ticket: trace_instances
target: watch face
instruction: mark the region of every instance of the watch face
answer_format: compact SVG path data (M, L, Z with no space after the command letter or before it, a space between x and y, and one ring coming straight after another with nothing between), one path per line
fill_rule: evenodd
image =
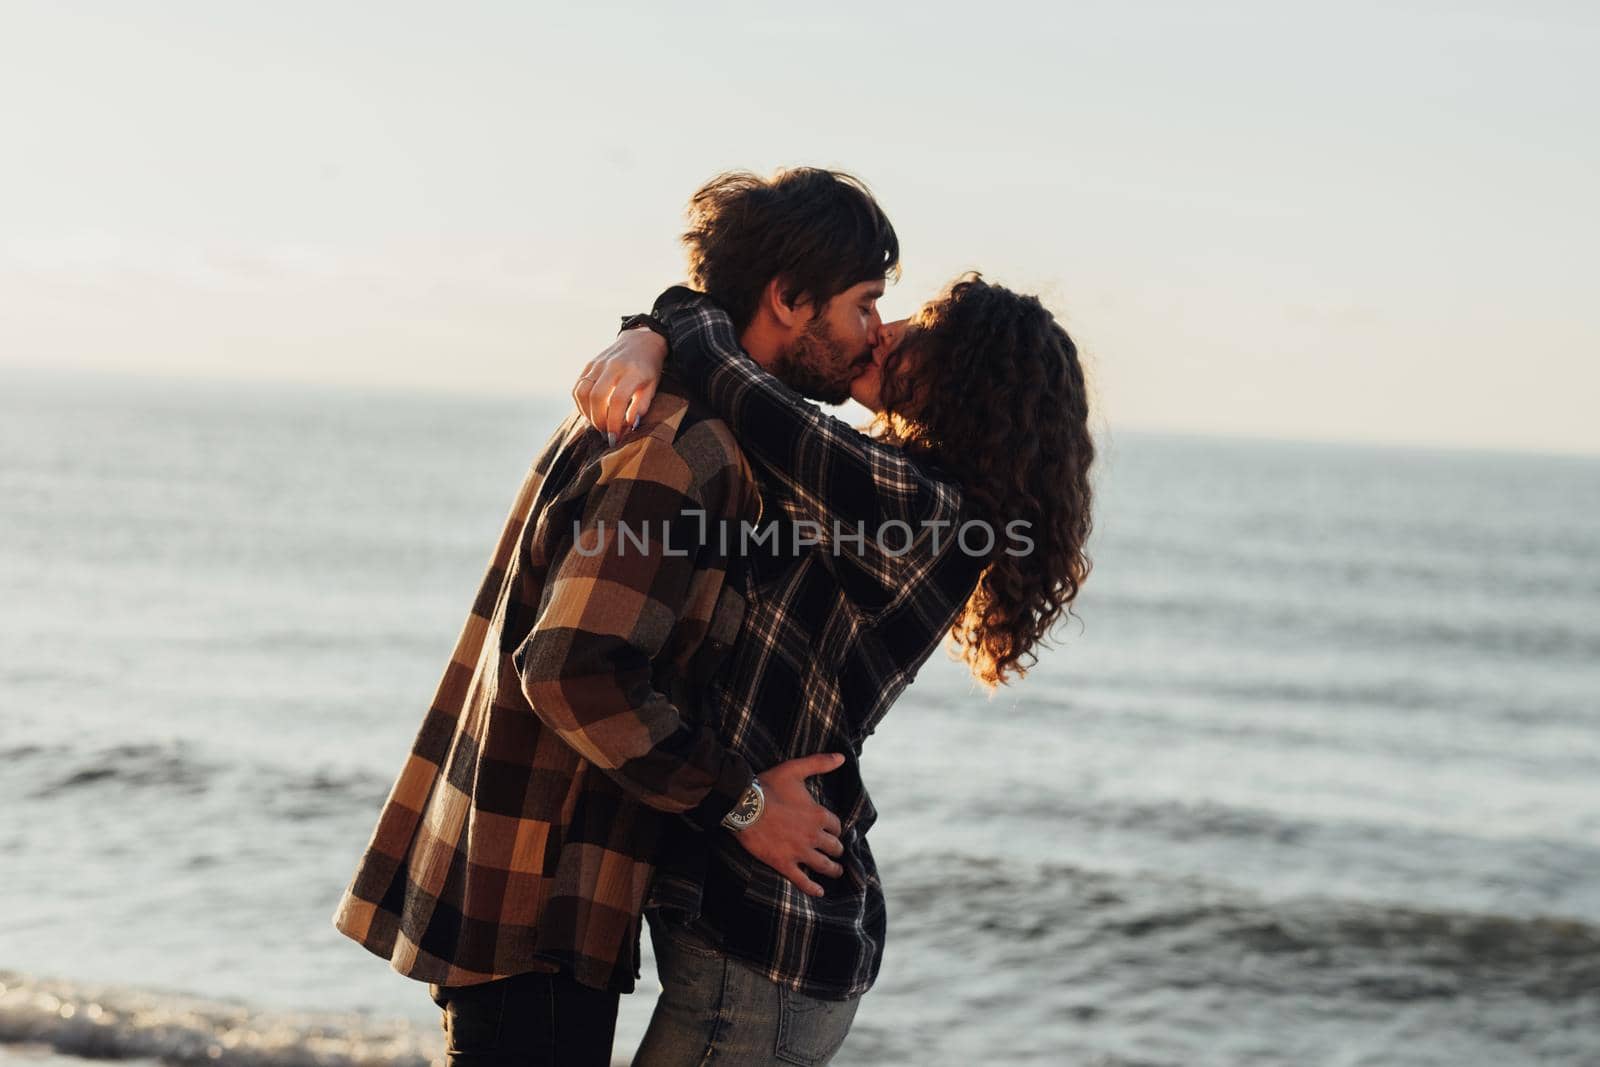
M726 822L735 828L742 829L752 822L761 809L762 799L756 788L751 787L743 794L733 810L726 817Z

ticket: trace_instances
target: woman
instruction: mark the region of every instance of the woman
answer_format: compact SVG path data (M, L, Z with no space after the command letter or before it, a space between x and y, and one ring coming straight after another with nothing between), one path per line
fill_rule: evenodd
M673 289L656 305L659 329L631 329L583 371L573 398L596 428L637 424L667 363L726 422L760 479L766 508L791 518L811 520L824 539L800 565L752 553L746 625L721 682L733 703L757 704L770 716L774 699L794 699L798 716L825 720L827 726L751 731L750 737L805 738L821 750L858 748L945 634L951 635L974 676L989 689L1025 674L1051 624L1069 607L1091 568L1084 547L1091 529L1089 470L1094 457L1083 373L1071 338L1038 301L970 275L958 280L910 319L884 325L849 394L876 415L866 434L826 414L742 353L729 316L700 293ZM816 779L827 807L841 816L844 876L796 895L773 873L750 869L736 846L714 845L736 893L695 892L685 911L704 916L705 930L651 920L664 991L635 1063L674 1063L703 1040L717 1005L704 1003L707 989L725 989L728 976L696 973L730 953L774 981L802 991L817 972L832 980L824 997L844 1004L833 1033L805 1062L825 1063L843 1040L859 996L875 977L882 940L881 885L864 835L877 816L852 767ZM738 931L773 925L758 907L765 897L772 913L816 915L816 927L783 943L819 943L838 956L866 947L831 974L819 963L810 973L738 939ZM773 655L759 635L794 625L795 607L768 603L786 597L806 602L804 668L785 688L798 696L743 692ZM825 330L809 336L813 358L838 366L852 354L830 344ZM772 765L785 755L778 749L745 752L753 765ZM726 1019L710 1024L721 1048L727 1043ZM857 938L824 938L853 922Z
M959 279L911 318L884 325L870 362L851 385L851 398L876 415L865 431L854 431L854 451L881 458L896 450L892 465L941 471L951 477L982 519L998 529L1021 520L1034 532L1035 551L1009 555L1001 538L950 632L973 673L988 689L1023 676L1037 658L1032 652L1077 594L1092 565L1084 549L1092 528L1089 471L1096 452L1088 427L1087 394L1075 344L1037 298L990 284L975 272ZM584 414L594 426L636 423L646 409L667 358L667 342L649 330L637 328L585 367L574 393ZM767 374L767 388L793 409L793 429L803 434L821 422L840 425ZM804 469L791 452L745 449L751 462L785 479ZM745 446L752 427L739 424L744 408L729 406L717 411ZM689 383L703 389L710 366L696 361ZM709 355L702 332L690 338L699 355Z

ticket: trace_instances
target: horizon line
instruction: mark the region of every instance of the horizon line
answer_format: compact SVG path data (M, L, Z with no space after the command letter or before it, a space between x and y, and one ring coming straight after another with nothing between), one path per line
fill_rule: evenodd
M489 400L508 395L550 400L567 397L567 393L521 388L493 389L480 385L424 384L419 382L309 378L292 376L242 375L159 368L138 370L81 364L52 365L0 359L0 375L12 374L42 378L106 378L145 385L169 384L205 388L249 387L339 393L392 393L418 398L443 397ZM1210 440L1219 442L1303 445L1423 452L1578 460L1600 460L1600 448L1565 448L1543 444L1489 444L1376 437L1291 436L1274 431L1223 431L1171 425L1129 424L1112 427L1101 421L1100 428L1114 437L1124 433L1136 436ZM830 413L845 410L842 405L819 405ZM1097 446L1106 439L1096 432Z

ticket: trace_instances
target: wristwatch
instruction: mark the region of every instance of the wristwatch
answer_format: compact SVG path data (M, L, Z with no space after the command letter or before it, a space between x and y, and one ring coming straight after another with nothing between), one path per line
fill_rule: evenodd
M757 778L752 778L751 782L734 807L723 818L722 825L730 830L739 831L746 829L760 817L764 809L764 794Z
M622 317L619 333L641 326L648 328L670 343L670 333L665 323L652 313L627 315Z

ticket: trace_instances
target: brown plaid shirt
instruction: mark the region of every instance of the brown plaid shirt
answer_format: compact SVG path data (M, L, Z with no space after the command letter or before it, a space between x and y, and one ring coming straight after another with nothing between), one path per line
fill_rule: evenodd
M537 456L520 489L436 695L333 919L335 926L408 977L438 985L473 984L529 971L566 972L588 986L630 993L640 972L639 933L642 908L667 822L713 834L752 778L752 767L700 719L700 693L736 636L745 611L741 582L727 579L728 558L704 523L754 521L760 508L752 472L727 428L689 398L668 376L639 427L612 448L574 411ZM619 524L652 536L619 544Z

